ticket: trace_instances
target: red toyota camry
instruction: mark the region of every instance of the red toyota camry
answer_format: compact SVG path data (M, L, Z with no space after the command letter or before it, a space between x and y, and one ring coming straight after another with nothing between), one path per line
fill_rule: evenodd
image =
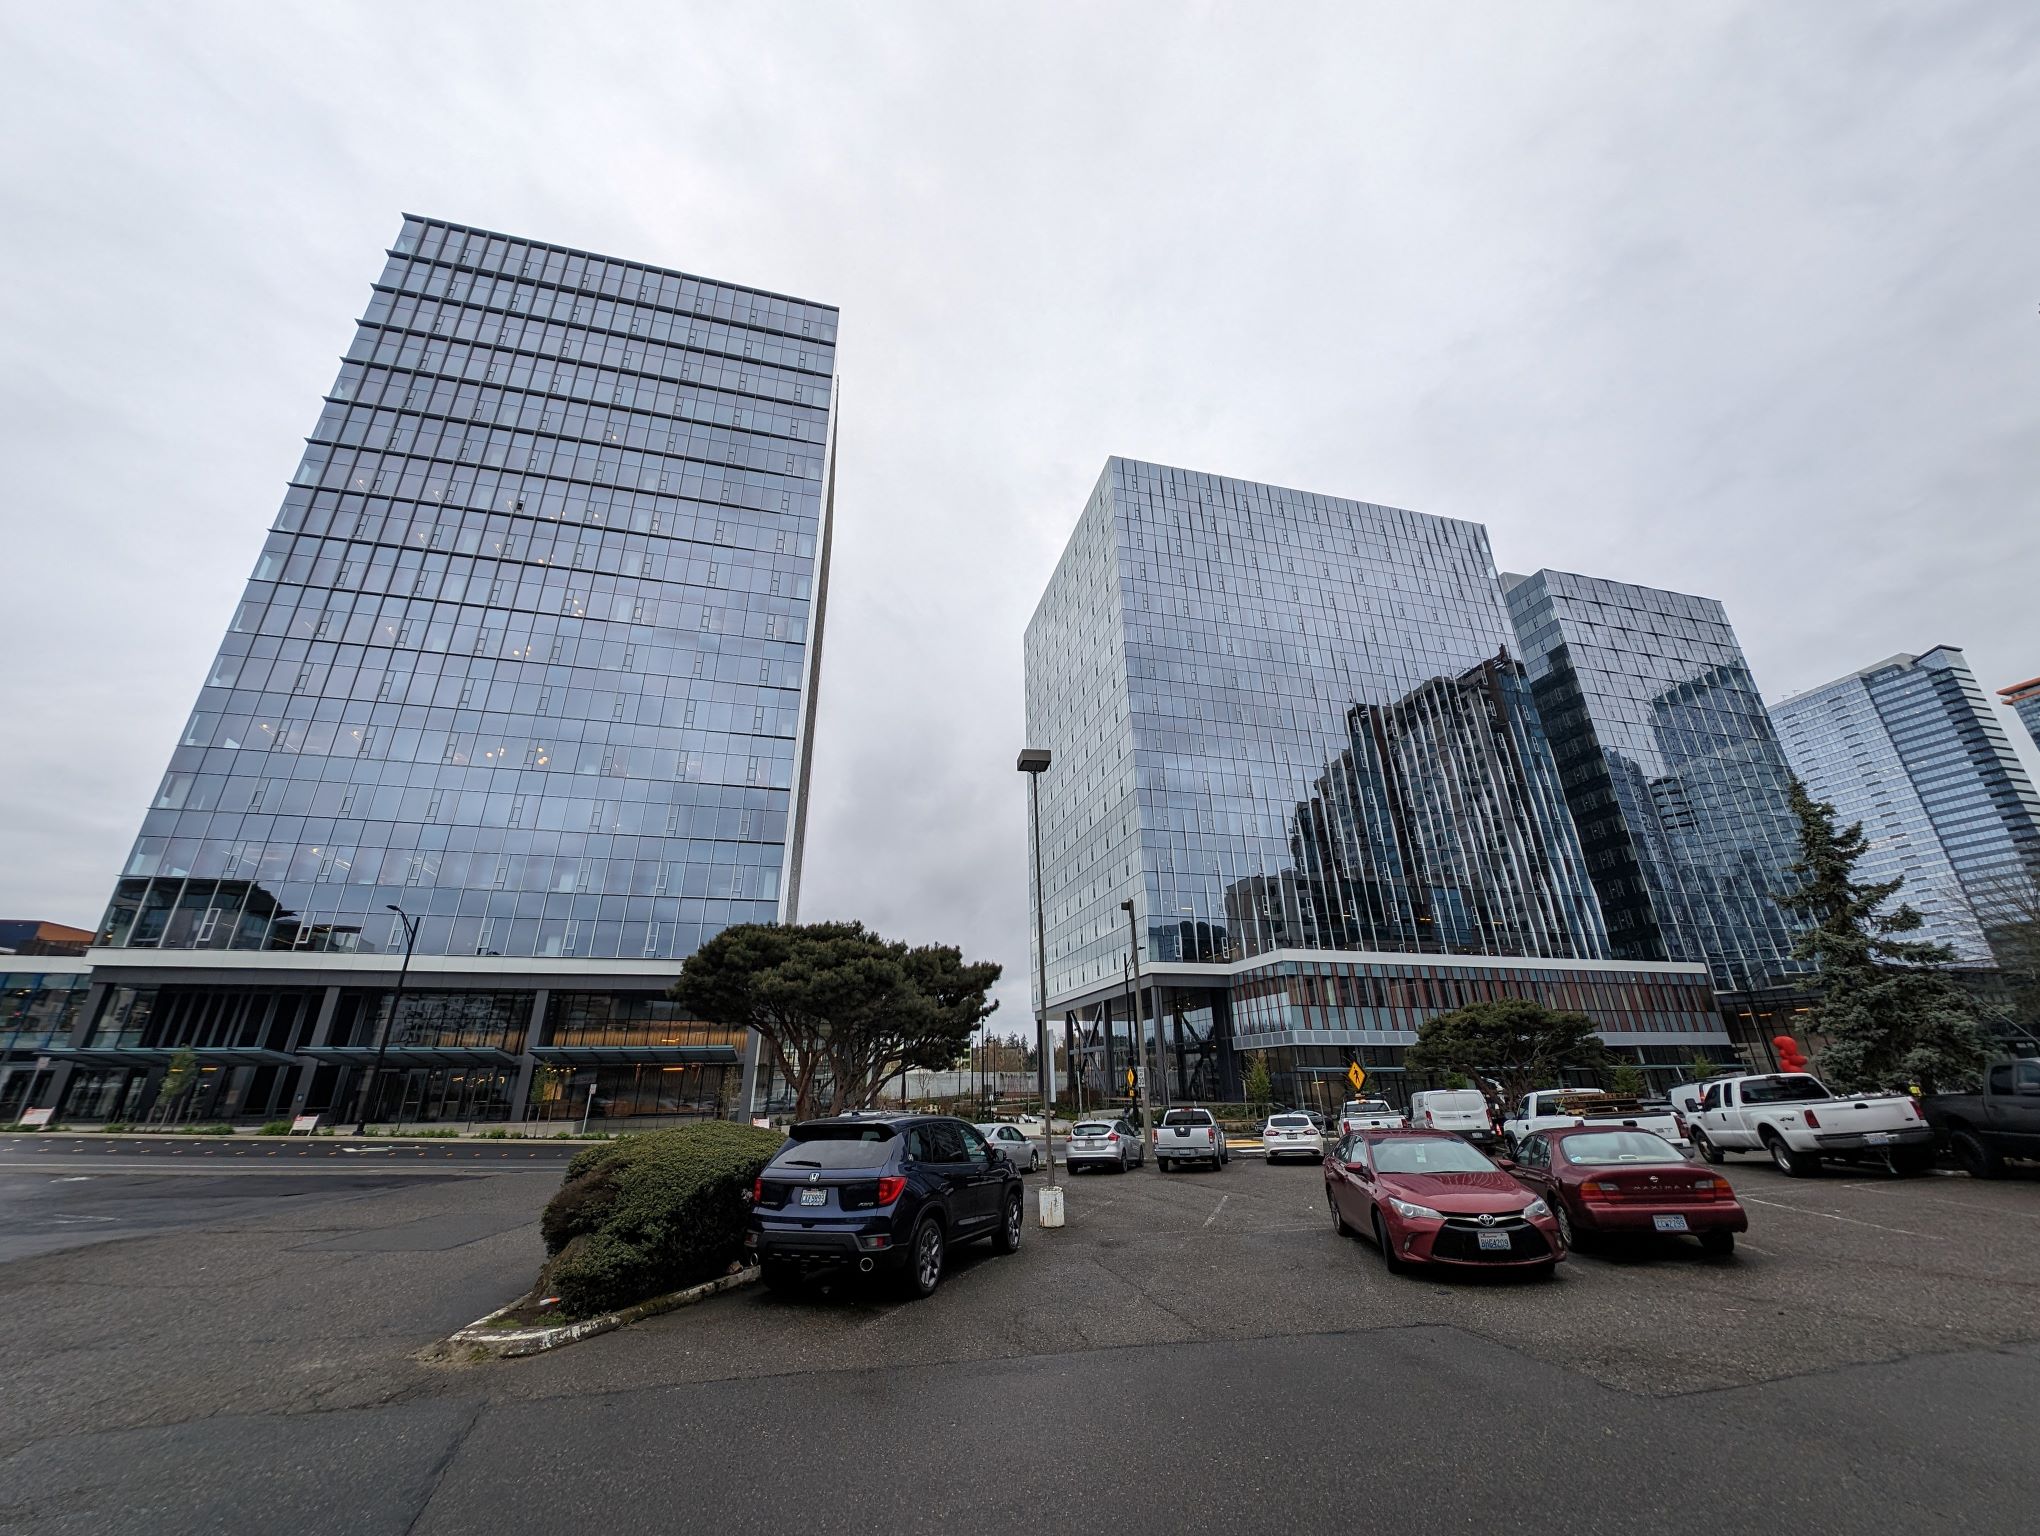
M1474 1147L1454 1135L1419 1131L1358 1132L1343 1138L1323 1162L1327 1196L1336 1229L1343 1235L1359 1230L1372 1238L1391 1272L1416 1264L1525 1268L1548 1276L1565 1251L1548 1205Z
M1725 1257L1733 1252L1736 1233L1747 1231L1747 1216L1726 1179L1687 1161L1680 1151L1649 1131L1578 1126L1539 1132L1522 1138L1514 1168L1515 1176L1551 1207L1567 1246L1596 1235L1695 1235L1706 1254Z

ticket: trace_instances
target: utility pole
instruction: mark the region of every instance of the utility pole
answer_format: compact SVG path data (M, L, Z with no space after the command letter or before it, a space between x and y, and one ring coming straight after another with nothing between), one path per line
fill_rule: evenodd
M1140 1081L1143 1134L1150 1152L1158 1139L1153 1116L1153 1070L1146 1044L1146 1022L1141 1017L1139 1002L1139 947L1134 903L1130 898L1121 901L1121 908L1127 915L1129 927L1129 962L1132 982L1130 1020L1140 1034L1139 1058L1141 1062ZM1154 1161L1157 1174L1162 1170L1158 1156ZM1157 1046L1159 1046L1159 1026L1157 1026Z
M389 904L388 909L397 915L403 926L406 940L404 958L391 1005L390 1014L380 1034L374 1061L362 1091L356 1135L365 1136L371 1092L382 1072L390 1036L396 1027L416 934L418 920L411 917L395 904Z
M1054 1224L1061 1225L1061 1190L1056 1183L1053 1132L1053 1070L1047 1022L1049 1003L1046 981L1045 894L1042 871L1039 779L1051 764L1051 753L1046 749L1022 749L1015 767L1029 776L1036 898L1036 954L1040 1012L1037 1021L1038 1047L1038 1078L1042 1102L1042 1120L1046 1154L1047 1182L1042 1195L1043 1210L1055 1206ZM1052 1202L1048 1190L1056 1191Z

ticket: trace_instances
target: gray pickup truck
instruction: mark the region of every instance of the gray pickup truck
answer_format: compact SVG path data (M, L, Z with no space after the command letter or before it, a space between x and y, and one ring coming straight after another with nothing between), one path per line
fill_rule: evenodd
M1981 1092L1933 1095L1922 1101L1927 1122L1942 1134L1959 1163L1973 1177L1990 1179L2002 1171L2003 1158L2040 1159L2040 1058L2020 1058L1990 1064Z
M1204 1162L1217 1170L1230 1160L1224 1132L1208 1109L1169 1109L1163 1116L1155 1136L1154 1150L1159 1170L1163 1172L1177 1171L1179 1165L1191 1162Z

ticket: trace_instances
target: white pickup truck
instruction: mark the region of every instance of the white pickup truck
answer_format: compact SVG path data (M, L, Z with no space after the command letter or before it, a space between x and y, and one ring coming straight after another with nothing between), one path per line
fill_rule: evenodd
M1599 1089L1549 1089L1533 1091L1521 1099L1503 1123L1503 1139L1512 1158L1524 1137L1536 1131L1586 1124L1615 1126L1649 1131L1682 1150L1688 1145L1683 1121L1668 1107L1658 1108L1615 1097Z
M1172 1109L1165 1112L1155 1133L1154 1152L1160 1172L1173 1171L1173 1165L1191 1161L1208 1162L1214 1168L1220 1168L1230 1161L1224 1132L1209 1110L1200 1109Z
M1349 1100L1343 1104L1338 1119L1340 1136L1345 1136L1367 1130L1390 1130L1407 1128L1407 1118L1382 1098Z
M1727 1152L1764 1152L1789 1176L1804 1176L1817 1172L1824 1157L1885 1162L1897 1173L1925 1172L1934 1157L1934 1133L1911 1097L1896 1093L1837 1098L1820 1080L1805 1072L1735 1077L1709 1084L1692 1132L1696 1149L1707 1162L1719 1165Z

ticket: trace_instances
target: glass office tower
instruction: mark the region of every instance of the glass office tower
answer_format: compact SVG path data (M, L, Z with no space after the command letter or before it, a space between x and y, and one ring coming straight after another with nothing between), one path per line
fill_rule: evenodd
M1523 993L1592 1012L1613 1041L1669 1063L1724 1039L1702 968L1670 961L1616 964L1479 525L1118 458L1109 460L1026 632L1027 741L1054 754L1041 788L1049 1011L1081 1037L1076 1057L1097 1087L1119 1082L1129 1048L1128 924L1120 902L1132 900L1141 949L1143 1013L1169 1040L1171 1094L1212 1096L1236 1089L1239 1048L1266 1049L1286 1095L1303 1101L1335 1094L1355 1058L1390 1084L1422 1018L1465 1001Z
M1901 654L1775 704L1770 711L1790 763L1815 797L1835 805L1841 823L1862 822L1870 848L1858 871L1865 879L1905 878L1898 900L1914 905L1926 921L1919 936L1952 946L1961 960L1987 964L1993 957L1979 918L2003 898L2007 886L2040 876L2040 798L1958 647L1938 646L1921 655Z
M2031 738L2040 746L2040 677L2036 677L1997 691L2000 697L2013 708Z
M829 545L835 309L738 285L423 218L406 216L116 887L94 952L101 991L78 1045L74 1114L132 1111L146 1087L136 1076L185 1043L217 1052L225 1113L344 1106L388 1011L387 974L405 942L397 907L418 921L412 986L391 1042L415 1053L405 1113L521 1114L535 1102L676 1113L727 1106L736 1041L678 1018L659 993L685 957L725 925L795 916Z
M1789 869L1796 855L1796 823L1789 804L1791 774L1735 634L1719 601L1546 569L1527 577L1502 577L1510 612L1617 956L1707 962L1721 991L1739 992L1792 984L1808 967L1790 958L1794 927L1773 896L1791 885Z

